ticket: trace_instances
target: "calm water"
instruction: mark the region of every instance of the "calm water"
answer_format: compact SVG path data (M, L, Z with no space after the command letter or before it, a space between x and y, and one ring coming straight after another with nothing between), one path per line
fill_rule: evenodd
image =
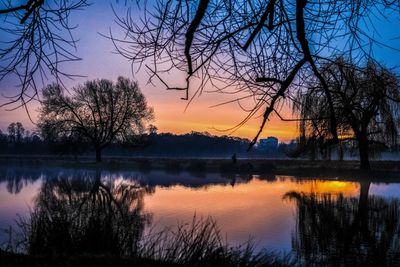
M191 221L194 215L201 217L211 216L217 223L230 245L240 245L251 238L256 242L258 250L265 248L270 250L291 253L298 253L312 258L314 253L344 253L353 249L359 254L369 246L374 252L386 255L396 254L400 249L400 221L399 216L400 180L392 179L390 183L379 183L367 179L356 183L354 177L315 177L301 178L290 176L271 175L267 176L236 176L228 177L215 174L168 173L159 171L149 172L117 172L86 170L56 169L38 169L22 167L0 167L0 229L18 229L16 221L20 218L29 218L29 213L37 209L57 212L69 203L79 203L68 206L71 214L77 213L74 207L82 208L82 202L98 201L106 203L107 195L116 203L122 203L136 213L145 216L144 231L159 229ZM4 243L9 239L5 231L0 231L0 240ZM136 192L128 201L126 192ZM107 193L103 195L96 193L102 190Z

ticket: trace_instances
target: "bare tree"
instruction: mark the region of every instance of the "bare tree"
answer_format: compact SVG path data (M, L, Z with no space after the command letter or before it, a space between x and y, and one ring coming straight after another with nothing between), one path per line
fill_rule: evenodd
M254 145L271 114L276 114L283 119L280 110L285 101L294 101L299 87L311 77L316 77L323 87L326 96L328 113L330 124L328 143L336 143L338 139L336 116L334 116L334 104L326 83L319 70L320 65L330 61L333 55L340 54L350 55L355 59L373 56L367 48L380 43L375 37L376 30L373 26L375 18L386 19L388 13L394 11L398 13L400 1L347 0L343 1L321 0L316 1L300 0L239 1L221 0L201 0L197 1L177 0L156 0L154 7L145 7L143 15L140 19L128 12L126 17L118 17L118 23L125 31L125 35L120 37L110 34L118 52L135 64L145 65L151 81L155 78L160 80L168 89L185 91L184 99L191 99L202 92L205 88L210 88L214 91L239 95L231 102L252 99L254 104L239 127L260 111L264 112L260 128L251 144ZM169 74L182 73L185 77L184 81L171 80Z
M362 169L370 169L369 156L371 144L390 145L395 145L399 140L400 116L400 82L395 73L370 61L364 67L359 67L339 57L335 62L324 65L321 70L321 75L323 76L332 98L337 124L337 130L340 142L352 140L357 143L360 156L360 165ZM294 106L296 112L300 113L300 140L305 143L309 139L318 140L318 145L323 149L327 148L323 142L327 137L331 127L327 109L328 101L323 86L320 82L311 80L307 90L299 95L300 104Z
M7 77L17 78L20 82L18 91L13 95L9 96L9 101L5 104L16 103L21 103L22 105L36 98L39 89L45 84L48 77L52 76L55 81L62 84L62 78L75 76L62 70L61 65L66 62L75 61L81 59L75 55L76 45L76 40L72 35L72 31L76 26L69 21L70 14L88 5L87 0L62 0L58 1L30 0L20 1L0 0L0 33L1 37L0 46L0 82Z
M67 137L71 136L74 139L85 140L92 144L96 152L96 161L101 162L101 150L115 141L120 141L131 142L135 136L143 132L145 128L145 124L153 118L153 109L148 107L145 97L141 92L136 82L133 82L126 78L119 77L117 82L113 83L108 80L96 80L86 82L83 86L79 86L72 88L72 96L65 95L59 85L55 84L47 86L43 91L43 99L40 111L38 126L42 133L45 137L49 136L59 138Z
M7 129L9 134L8 135L9 138L11 142L16 142L18 143L22 141L25 131L25 129L22 124L23 123L18 122L14 122L10 124Z

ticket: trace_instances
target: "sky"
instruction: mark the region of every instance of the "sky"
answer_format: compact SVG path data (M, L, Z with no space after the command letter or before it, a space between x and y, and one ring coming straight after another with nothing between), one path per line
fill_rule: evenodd
M181 100L182 92L176 91L168 91L160 84L148 84L148 75L142 70L132 76L131 65L129 61L116 53L111 41L103 37L99 33L108 34L111 29L118 34L118 27L114 21L114 16L109 1L93 1L93 5L75 13L71 19L78 26L74 32L74 36L79 39L76 54L83 59L78 62L68 63L64 69L68 72L86 76L72 80L64 80L68 88L91 79L104 78L114 80L120 75L129 77L137 80L142 91L146 97L149 105L153 107L155 112L155 124L160 132L186 133L191 131L210 132L211 134L222 135L230 133L229 129L235 126L245 118L246 114L237 103L212 108L211 106L231 100L232 96L223 95L215 93L205 93L198 97L187 107L188 101ZM269 136L276 136L282 141L288 141L298 136L295 122L283 122L272 116L262 133L261 138ZM35 126L30 120L25 110L20 108L10 111L11 106L0 108L0 128L4 131L9 124L14 121L19 121L23 123L26 129L34 130ZM260 116L254 116L251 120L236 131L231 135L249 138L253 138L257 132L262 119ZM8 95L17 89L13 80L2 80L0 84L0 103L6 102L4 95ZM392 52L383 49L377 51L378 57L392 65L396 65L400 58L399 54L393 56ZM28 108L34 122L37 112L38 102L28 104ZM392 35L397 32L396 25L382 28L383 34ZM126 8L123 3L113 3L117 13L124 14ZM291 116L290 108L285 107L283 112L287 118Z

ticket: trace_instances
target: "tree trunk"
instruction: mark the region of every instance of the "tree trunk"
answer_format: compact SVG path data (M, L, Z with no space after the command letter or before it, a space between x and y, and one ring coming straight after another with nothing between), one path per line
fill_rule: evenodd
M359 147L360 161L360 169L365 170L370 170L369 153L368 139L363 137L364 138L360 138L358 142Z
M97 147L96 148L96 160L97 164L99 162L101 162L101 148Z
M344 157L344 153L343 148L341 143L339 146L338 153L339 161L343 161Z
M331 156L332 150L331 152L331 148L330 146L327 150L328 154L328 160L331 161Z

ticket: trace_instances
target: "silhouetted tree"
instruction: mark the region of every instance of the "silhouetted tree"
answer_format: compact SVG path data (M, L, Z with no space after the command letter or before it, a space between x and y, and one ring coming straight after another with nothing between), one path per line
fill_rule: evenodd
M285 120L280 114L280 109L285 100L290 102L304 82L314 77L320 82L327 101L327 108L330 121L329 142L336 143L338 138L335 112L332 97L326 81L320 71L320 66L331 60L333 56L339 53L358 58L373 56L364 49L380 42L376 39L378 28L374 27L375 17L389 19L388 12L394 17L400 6L400 1L385 1L356 0L336 1L328 0L318 1L296 0L245 1L205 0L194 1L174 0L157 0L155 4L145 9L142 19L138 19L136 14L127 13L126 17L118 17L118 24L126 31L122 38L110 34L118 52L139 66L145 66L150 75L150 80L159 79L168 89L185 91L184 99L192 98L201 93L204 89L236 94L237 98L226 103L248 99L254 100L254 106L248 110L248 114L238 128L260 110L264 111L260 128L250 145L254 145L271 114L275 114ZM184 80L170 79L171 72L182 74ZM189 89L196 89L190 97Z
M150 135L157 135L158 129L155 125L151 124L148 126L148 131Z
M5 150L6 145L7 147L8 139L6 134L4 134L0 129L0 146L2 149L3 154Z
M96 152L96 161L101 162L101 151L112 143L117 141L126 142L133 142L136 136L145 130L145 124L153 118L153 110L147 106L147 103L136 82L133 82L123 77L119 77L116 83L106 80L100 80L88 81L82 86L77 86L72 89L73 94L70 97L63 93L62 88L56 84L50 85L43 90L43 99L40 111L38 126L41 131L45 139L54 139L85 140L93 145Z
M323 66L321 71L331 96L337 123L336 127L339 134L339 141L353 141L357 142L360 158L360 165L362 169L370 169L369 156L371 144L388 145L395 145L399 140L398 132L400 125L400 82L395 73L370 61L364 67L358 67L352 63L345 61L342 57L337 60ZM324 141L329 138L331 125L327 98L322 84L318 81L312 80L304 93L299 93L299 104L294 105L295 111L300 114L300 141L306 143L312 140L317 143L320 148L329 149Z
M14 142L20 143L22 140L25 132L25 128L23 126L20 122L14 122L10 124L7 129L8 131L8 136L11 141Z

